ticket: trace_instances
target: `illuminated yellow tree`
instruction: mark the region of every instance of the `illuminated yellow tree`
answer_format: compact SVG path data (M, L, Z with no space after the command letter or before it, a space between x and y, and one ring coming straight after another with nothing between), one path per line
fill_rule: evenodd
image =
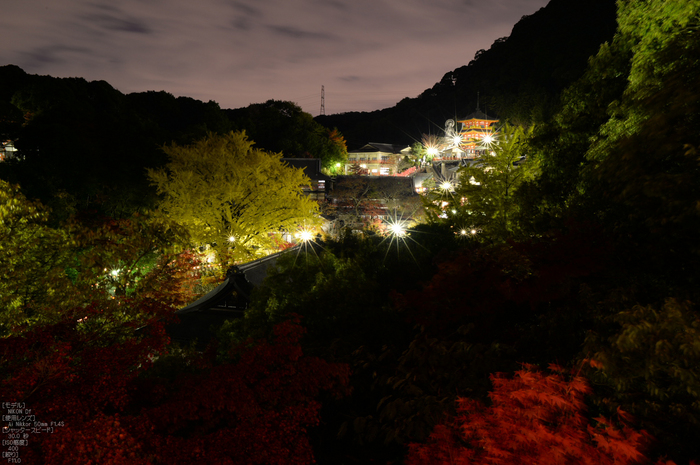
M174 144L164 147L170 161L161 169L148 171L148 176L162 197L160 207L165 214L187 228L195 245L212 247L224 264L252 259L275 250L279 240L278 233L284 231L293 232L303 225L310 226L317 222L318 204L304 196L302 188L311 183L301 170L286 165L280 154L274 154L255 148L244 132L232 132L225 135L209 134L206 138L186 147Z

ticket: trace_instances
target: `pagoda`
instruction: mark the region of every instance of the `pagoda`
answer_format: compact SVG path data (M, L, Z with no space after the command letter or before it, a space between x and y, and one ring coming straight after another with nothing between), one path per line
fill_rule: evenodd
M477 107L476 111L457 122L461 124L461 129L459 135L461 137L460 148L464 153L464 158L479 158L485 151L482 142L485 137L492 135L495 131L494 125L500 120L489 117Z

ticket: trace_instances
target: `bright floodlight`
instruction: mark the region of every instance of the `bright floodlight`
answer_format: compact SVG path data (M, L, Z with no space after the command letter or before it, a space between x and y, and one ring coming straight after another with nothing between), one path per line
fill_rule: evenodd
M235 242L235 237L233 236L229 236L228 239L229 242Z
M453 138L453 143L455 146L459 146L460 145L462 141L462 137L459 135L455 135Z
M467 235L467 231L464 229L463 228L460 232L461 235L463 236Z
M484 144L489 144L493 143L494 139L492 135L486 135L483 139Z
M475 229L473 229L470 231L472 235L473 235L477 234L477 230Z
M428 147L426 153L431 156L436 156L439 152L437 148L435 147Z
M446 191L452 190L453 186L449 181L445 181L441 183L440 188Z
M308 242L312 240L313 238L313 234L311 231L307 230L301 230L297 235L298 238L303 242Z
M391 224L390 224L388 229L390 230L393 235L398 237L402 237L406 235L406 231L402 224L398 223L393 223Z
M118 276L121 270L119 269L115 269L111 270L111 275L116 277L117 276Z

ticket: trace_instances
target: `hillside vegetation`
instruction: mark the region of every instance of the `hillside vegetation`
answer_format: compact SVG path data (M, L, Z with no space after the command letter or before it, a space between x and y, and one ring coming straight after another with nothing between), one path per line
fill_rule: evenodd
M30 102L39 93L12 93L4 124L27 140L18 146L25 158L3 167L2 175L29 183L26 192L42 192L65 215L54 215L16 186L0 182L0 266L10 274L0 287L0 397L9 402L25 402L42 421L63 421L54 434L33 437L22 453L27 463L149 463L354 464L358 463L463 464L503 463L688 464L700 460L700 251L697 240L700 223L700 4L683 0L619 0L609 38L594 45L579 71L554 57L529 75L505 75L508 66L493 58L513 47L509 39L476 57L452 88L449 80L416 102L435 101L493 59L486 72L505 88L491 91L489 105L500 105L504 125L489 157L462 171L462 185L434 189L425 198L427 221L406 232L356 234L349 231L279 259L263 284L254 291L244 316L226 321L204 352L171 343L164 330L175 309L195 298L205 266L195 244L173 219L148 213L115 219L120 198L133 210L140 192L113 168L118 197L59 166L67 160L82 160L95 180L105 168L86 159L105 145L94 139L94 112L124 122L119 115L136 115L136 125L122 128L121 134L150 134L141 147L152 166L160 166L157 134L171 134L171 150L215 146L202 132L234 129L278 110L310 125L291 105L273 101L246 111L219 112L214 105L162 96L163 100L202 109L206 125L160 126L104 83L39 78L75 97L59 109L80 118L81 152L66 149L57 108L47 103L21 107L20 95ZM515 27L512 39L543 27L542 18L554 13L587 12L558 0ZM112 106L86 105L85 89L112 99ZM102 217L87 211L94 191L103 194ZM4 67L0 77L19 82L28 78L17 68ZM380 116L406 128L406 120L388 118L409 100ZM538 91L527 76L551 76ZM531 90L511 88L520 76ZM65 178L52 176L49 166L65 170ZM252 150L242 133L230 135ZM150 124L162 131L138 132Z

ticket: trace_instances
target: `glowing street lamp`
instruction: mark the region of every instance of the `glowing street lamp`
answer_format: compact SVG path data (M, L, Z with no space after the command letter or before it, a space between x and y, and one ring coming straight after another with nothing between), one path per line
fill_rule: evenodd
M391 234L396 237L402 237L406 236L407 233L405 227L400 223L391 223L388 228Z
M453 185L450 181L445 181L440 184L440 188L444 191L449 191L453 190L454 186Z
M488 133L484 135L484 136L481 140L481 146L489 150L496 144L497 138L496 139L497 133ZM491 154L494 155L493 151Z
M314 235L313 235L312 231L305 229L303 229L296 234L296 236L301 242L306 243L313 240Z

